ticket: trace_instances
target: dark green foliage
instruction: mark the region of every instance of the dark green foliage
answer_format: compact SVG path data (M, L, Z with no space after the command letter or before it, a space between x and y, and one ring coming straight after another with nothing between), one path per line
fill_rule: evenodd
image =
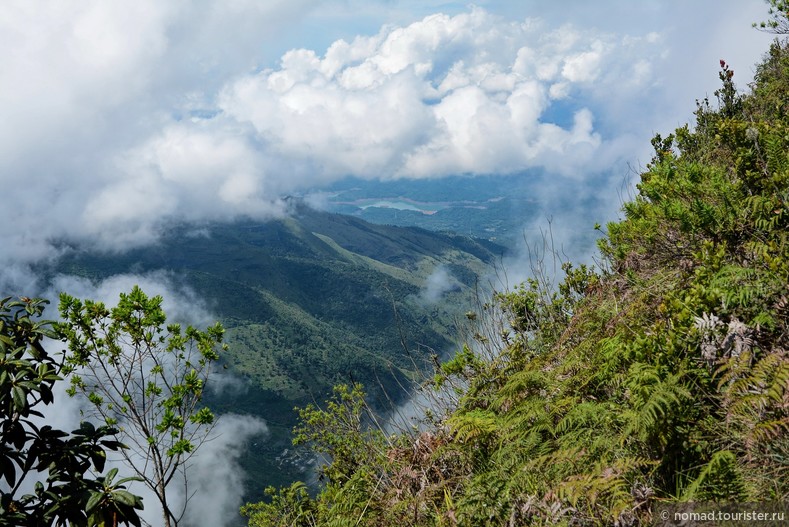
M305 525L643 525L651 523L650 505L663 501L752 502L789 500L789 207L789 126L785 105L789 80L789 43L776 42L759 68L752 94L737 93L732 69L722 60L716 109L706 100L698 104L695 128L687 126L653 140L655 156L641 177L636 198L624 206L624 219L608 225L607 237L600 242L602 261L600 272L564 265L565 279L556 286L536 269L533 278L513 290L500 293L478 313L466 314L474 328L464 348L436 373L437 401L452 401L421 432L398 436L387 456L359 457L370 445L354 443L364 432L339 436L352 451L343 453L343 471L309 505L316 512ZM775 19L785 25L785 3L771 2ZM267 509L270 519L278 517L275 502ZM301 430L308 432L320 422L306 421Z
M112 437L119 431L111 426L95 427L86 421L70 434L41 423L43 406L54 403L53 387L62 377L63 363L44 350L43 339L56 337L51 322L40 319L47 301L24 298L17 300L6 298L0 302L0 437L0 526L15 526L82 525L91 526L129 524L140 526L137 511L143 508L142 499L125 490L124 484L134 478L114 480L118 469L111 469L105 476L92 477L91 470L101 473L104 469L107 451L118 451L126 447ZM34 481L32 493L20 495Z
M339 385L334 388L334 397L327 402L325 410L311 405L299 410L300 423L294 431L294 445L309 444L313 451L324 456L327 463L321 470L321 476L327 478L329 483L343 484L361 467L376 457L383 439L380 432L371 427L373 416L365 402L361 385L357 384L352 386Z
M249 518L249 526L254 527L291 527L308 526L314 524L314 519L317 513L317 507L315 501L310 498L306 485L301 482L295 482L290 487L279 489L272 487L266 487L265 494L272 499L268 504L264 502L244 505L241 510L242 515Z

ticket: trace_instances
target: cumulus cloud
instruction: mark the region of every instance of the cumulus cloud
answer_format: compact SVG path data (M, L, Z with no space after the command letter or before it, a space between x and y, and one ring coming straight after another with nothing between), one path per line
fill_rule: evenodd
M694 98L714 90L718 57L736 63L738 82L748 82L747 69L769 40L759 36L742 23L742 2L644 4L620 3L616 15L579 1L562 10L537 3L486 2L486 9L445 2L434 9L431 3L298 0L165 3L143 0L130 7L97 1L63 2L40 0L8 3L0 20L0 45L4 80L0 87L0 178L2 207L14 228L0 232L3 288L28 284L35 276L25 264L54 258L75 244L116 251L152 242L172 223L274 217L286 213L279 196L352 175L367 178L428 178L460 173L546 173L561 181L589 181L648 155L649 136L686 120ZM321 44L278 53L280 62L272 66L279 40L290 42L320 26ZM760 1L746 4L754 20L764 11ZM356 32L355 19L366 29L376 20L379 31ZM550 177L533 181L534 185L552 185ZM707 73L697 66L701 59L711 64ZM670 86L683 85L683 98ZM703 73L709 83L696 83Z
M378 34L334 42L322 57L310 50L292 50L283 56L279 67L235 80L224 88L217 103L226 116L253 126L260 149L311 178L362 177L434 177L462 173L508 173L541 166L563 173L574 173L593 162L607 143L594 128L595 115L583 102L594 103L594 97L579 97L576 106L558 110L570 124L557 124L545 115L555 101L594 90L623 99L650 88L649 63L660 60L661 49L652 38L599 33L568 26L553 29L531 18L521 22L506 21L477 7L454 16L435 14L404 27L384 27Z
M310 0L258 2L207 2L187 1L167 4L145 0L126 5L90 0L84 2L39 0L7 2L0 18L0 58L3 64L3 81L0 85L0 180L2 208L15 227L0 234L2 264L37 261L57 255L56 247L64 241L116 248L151 242L168 223L196 217L221 220L239 213L263 216L277 212L268 204L260 210L257 199L263 192L256 166L237 153L244 150L244 141L233 137L233 131L206 132L196 129L178 133L177 124L199 114L230 75L256 67L263 58L261 34L274 38L287 23L302 16L299 11L314 3ZM187 155L205 147L203 159L205 170L214 170L216 179L209 184L178 179L177 148ZM144 164L141 147L162 164ZM216 196L220 205L206 205L212 195Z

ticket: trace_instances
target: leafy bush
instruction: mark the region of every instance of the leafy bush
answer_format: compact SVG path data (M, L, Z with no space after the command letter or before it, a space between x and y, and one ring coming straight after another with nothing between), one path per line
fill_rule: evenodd
M57 337L50 321L40 319L47 301L27 298L16 300L5 298L0 303L0 481L0 526L95 525L141 524L137 511L143 508L141 498L126 491L124 484L133 478L114 480L118 469L112 469L105 476L92 477L89 471L103 472L108 451L118 451L126 447L112 438L119 431L111 426L98 427L84 421L78 429L68 433L40 423L44 415L41 408L54 402L53 386L62 379L63 363L48 353L43 346L44 339ZM20 494L34 482L32 494Z

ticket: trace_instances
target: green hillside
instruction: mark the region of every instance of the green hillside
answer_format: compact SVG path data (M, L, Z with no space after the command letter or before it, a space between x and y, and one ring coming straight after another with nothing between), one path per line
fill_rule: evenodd
M265 483L285 483L302 476L303 465L288 460L274 461L290 445L291 429L295 423L294 406L329 396L332 385L342 382L361 382L370 387L378 407L384 410L404 397L403 386L409 386L434 355L451 350L455 318L470 306L479 279L504 249L492 243L414 229L373 225L358 219L314 211L293 201L291 217L274 221L208 225L195 236L193 228L172 229L157 245L117 254L76 253L62 259L49 273L61 273L99 279L126 272L168 271L178 284L192 289L227 329L228 352L221 359L229 371L246 379L244 390L226 391L208 401L215 410L256 414L268 420L271 436L250 446L245 462L254 479L251 485L258 490ZM426 301L423 292L426 279L439 268L452 277L451 287L435 302Z
M324 409L310 405L301 410L297 440L328 457L323 490L313 499L299 483L271 493L268 501L245 507L251 526L383 526L648 525L666 508L682 502L763 503L763 511L785 511L789 496L789 92L789 44L777 41L757 69L753 89L745 96L735 90L733 70L721 60L721 86L714 101L700 100L694 124L653 139L656 154L641 177L636 198L624 206L622 221L609 224L600 245L600 269L563 265L566 276L556 285L539 274L515 290L498 293L479 312L469 315L468 345L435 373L433 401L426 406L424 428L392 436L374 426L360 386L341 386ZM786 29L785 4L778 1L777 21Z
M131 270L138 273L160 270L171 271L183 285L192 288L227 327L231 350L225 360L232 369L247 376L261 388L271 390L292 400L301 400L327 393L335 382L349 379L349 373L368 381L388 372L409 376L415 364L403 348L403 336L410 348L424 346L442 353L448 346L453 313L451 306L468 298L478 278L503 249L494 244L419 230L372 225L358 219L318 212L296 205L294 216L275 221L208 226L207 234L193 235L177 230L167 235L158 245L114 255L80 254L60 261L57 271L99 279ZM425 280L438 266L444 266L458 283L446 296L445 301L430 305L419 299Z

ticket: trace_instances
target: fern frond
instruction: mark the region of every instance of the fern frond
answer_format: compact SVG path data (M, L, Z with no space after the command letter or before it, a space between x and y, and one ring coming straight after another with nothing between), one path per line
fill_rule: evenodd
M541 456L536 457L531 460L524 466L524 470L541 472L545 473L549 472L555 472L563 467L575 467L581 464L586 454L586 450L581 446L574 446L552 451Z
M789 431L789 416L785 418L760 422L754 425L749 430L746 437L746 445L755 445L770 442Z
M645 441L651 436L661 435L662 425L672 413L691 397L690 391L682 382L684 372L675 373L662 378L655 365L636 363L630 368L626 385L630 393L629 400L631 407L624 412L626 423L621 435L623 442L633 436Z
M516 434L521 433L526 430L535 431L542 433L552 433L553 424L551 418L551 404L544 399L538 396L534 396L522 401L503 415L506 430Z
M787 151L785 142L782 137L775 134L768 134L765 139L765 149L767 160L767 168L770 174L782 173L789 170L789 156L787 156Z
M747 494L746 486L738 468L735 454L728 450L715 452L707 464L703 466L695 480L686 488L682 496L682 501L714 501L718 500L733 501L745 501Z
M531 395L540 395L545 396L550 386L548 377L544 372L530 368L527 368L516 372L510 376L505 384L501 387L493 404L497 408L506 408Z
M626 511L632 511L635 505L632 490L632 483L634 474L639 472L645 467L654 463L643 458L637 457L621 457L608 462L600 461L584 468L581 472L567 477L556 486L557 495L573 507L586 512L587 516L598 519L595 523L601 522L607 524L616 523L620 515Z
M554 429L554 435L559 436L580 428L597 428L609 417L605 407L598 403L594 402L585 402L576 405L558 422Z
M780 353L770 353L761 358L751 369L746 368L751 356L744 357L739 360L732 359L726 367L721 369L724 373L718 388L723 392L730 417L744 417L758 414L770 405L781 405L789 388L789 360Z
M478 409L466 412L453 414L448 420L447 423L454 434L456 439L461 442L467 442L478 438L487 436L495 432L498 428L496 415L489 411Z

